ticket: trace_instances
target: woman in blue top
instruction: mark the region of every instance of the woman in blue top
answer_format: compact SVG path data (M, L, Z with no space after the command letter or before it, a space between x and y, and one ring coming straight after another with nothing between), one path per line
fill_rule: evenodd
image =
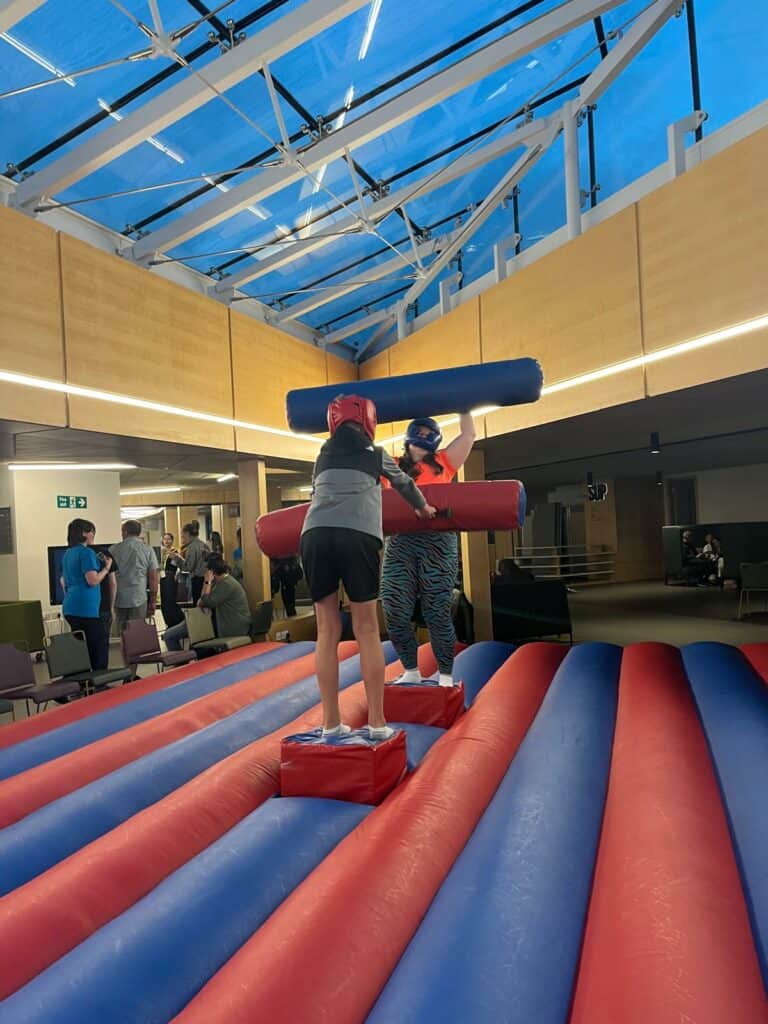
M97 555L91 548L95 534L95 527L92 522L82 519L74 519L68 526L68 549L63 558L61 583L64 591L63 614L72 630L82 631L85 635L91 666L101 665L103 661L104 632L100 620L101 582L109 573L112 563L111 557Z

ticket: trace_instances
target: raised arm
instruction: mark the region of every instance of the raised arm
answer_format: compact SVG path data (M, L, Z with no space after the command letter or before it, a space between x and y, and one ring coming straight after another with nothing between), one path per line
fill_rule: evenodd
M460 413L460 433L444 450L452 466L457 470L461 468L466 461L472 449L476 436L474 421L470 412Z

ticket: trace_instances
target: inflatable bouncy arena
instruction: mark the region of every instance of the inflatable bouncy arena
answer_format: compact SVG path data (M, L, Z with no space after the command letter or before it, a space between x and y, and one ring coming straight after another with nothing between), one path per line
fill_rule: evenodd
M480 642L460 652L455 663L463 701L427 682L412 705L391 685L387 697L408 719L396 729L407 758L376 805L351 798L280 795L287 747L329 755L316 763L309 785L376 779L377 746L358 739L355 766L311 731L319 724L312 644L258 644L140 681L0 730L1 1024L280 1022L558 1024L757 1024L768 1019L764 982L768 977L768 820L764 781L768 775L768 644L738 649L705 642L679 650L661 644L576 646ZM355 644L339 646L343 715L355 727L365 723L365 702ZM430 648L419 650L423 676L436 671ZM385 643L389 681L400 671Z

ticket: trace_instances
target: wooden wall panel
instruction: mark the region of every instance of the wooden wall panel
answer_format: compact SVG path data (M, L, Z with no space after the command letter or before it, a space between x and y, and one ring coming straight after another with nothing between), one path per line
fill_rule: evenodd
M480 317L480 298L474 298L441 318L394 345L390 350L390 376L397 376L421 372L432 369L442 369L475 364L481 362ZM394 436L402 435L407 427L408 420L392 424ZM478 436L482 436L483 423L478 423ZM419 415L423 411L414 407L413 416ZM446 440L455 435L455 429L452 434L446 433Z
M323 386L327 383L326 353L263 323L235 312L230 312L235 419L287 430L285 400L287 392L293 388ZM303 440L236 428L236 450L249 453L313 461L317 454L319 445Z
M547 384L559 382L642 353L636 214L634 206L618 214L480 295L483 362L530 356L541 362ZM497 434L641 398L644 392L641 370L552 395L533 406L499 412L486 418L488 434Z
M58 241L55 231L13 210L0 206L0 369L64 381L64 359ZM0 410L3 418L61 426L66 425L66 399L63 395L0 383Z
M365 380L379 378L384 378L390 376L390 355L391 349L387 349L359 365L359 380ZM376 440L383 445L393 434L393 424L383 424L378 426Z
M344 383L357 380L358 376L357 367L352 363L339 357L326 349L326 379L328 384Z
M768 128L763 128L648 196L638 204L641 275L646 349L652 352L768 313ZM768 329L650 365L647 369L649 393L654 395L768 367Z
M67 378L74 383L227 417L232 417L232 392L227 309L222 305L158 277L115 256L100 251L64 234L60 235ZM70 424L75 427L231 449L235 446L233 428L199 420L132 410L89 399L70 400Z

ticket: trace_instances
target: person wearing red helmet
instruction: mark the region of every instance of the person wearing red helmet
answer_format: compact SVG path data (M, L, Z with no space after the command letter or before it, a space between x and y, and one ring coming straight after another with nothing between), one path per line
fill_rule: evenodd
M415 606L418 598L429 633L431 645L438 664L440 685L453 686L453 664L456 638L451 613L452 598L458 575L458 546L455 532L424 532L416 534L401 534L390 538L385 551L382 573L381 598L389 635L405 670L398 682L417 683L422 680L417 666L417 647L413 624ZM404 452L399 461L400 468L420 485L450 483L470 454L475 438L474 422L470 413L460 413L460 434L448 445L441 449L442 435L439 424L433 419L426 417L414 419L408 426L404 441Z
M318 635L316 651L317 676L323 708L323 736L335 736L351 731L341 722L338 698L338 646L342 629L338 598L339 582L343 584L350 602L353 629L358 643L368 706L368 730L372 739L384 739L393 734L384 719L383 704L385 663L380 641L376 608L380 577L380 553L383 541L380 479L384 477L411 504L422 519L436 514L414 483L382 448L375 446L376 412L374 402L356 395L340 395L328 406L328 425L331 436L322 447L314 467L312 496L302 531L300 552L316 615Z

